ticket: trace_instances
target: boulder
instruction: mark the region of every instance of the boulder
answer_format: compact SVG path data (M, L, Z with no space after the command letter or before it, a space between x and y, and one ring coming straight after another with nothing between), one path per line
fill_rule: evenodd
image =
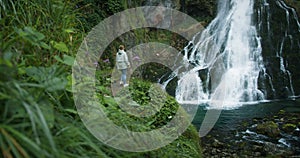
M285 123L282 127L282 129L284 132L291 133L298 127L294 124L288 123L286 125Z
M267 136L273 138L277 138L280 134L280 130L278 126L275 122L271 121L266 121L268 122L264 122L257 125L257 133L266 135Z

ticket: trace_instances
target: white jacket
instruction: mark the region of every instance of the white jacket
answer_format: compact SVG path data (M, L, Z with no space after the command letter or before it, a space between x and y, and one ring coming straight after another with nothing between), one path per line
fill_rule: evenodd
M128 57L125 51L123 50L119 50L116 56L116 63L117 69L127 69L130 65L129 60L128 62Z

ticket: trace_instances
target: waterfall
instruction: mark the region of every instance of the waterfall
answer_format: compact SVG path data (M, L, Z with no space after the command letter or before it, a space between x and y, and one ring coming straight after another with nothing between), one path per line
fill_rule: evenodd
M294 64L298 62L291 53L300 53L300 25L296 11L282 0L263 0L259 1L251 0L218 0L218 12L216 18L202 31L196 34L193 38L182 51L183 59L176 69L163 84L165 88L167 84L176 77L178 78L178 84L176 90L176 98L180 103L191 104L196 104L207 103L209 108L218 109L222 108L229 109L238 107L244 104L255 103L266 100L291 97L295 96L295 92L292 81L297 79L293 75L300 75L298 67ZM226 100L222 101L222 105L211 104L219 93ZM289 66L289 61L294 66ZM283 19L278 20L281 16Z
M231 0L226 1L220 0L218 6L218 13L216 17L205 30L195 36L183 50L184 58L181 64L186 66L179 69L186 69L175 75L179 78L178 85L176 92L176 99L182 103L189 103L210 102L215 92L221 90L226 92L223 108L233 108L241 105L241 103L250 102L264 99L264 94L258 88L257 84L260 70L261 72L264 68L263 61L261 54L261 39L257 33L255 24L252 22L254 11L254 0ZM227 86L219 86L221 82L227 84ZM226 89L217 89L221 87ZM200 95L198 96L190 96L192 95ZM210 107L214 108L218 107Z

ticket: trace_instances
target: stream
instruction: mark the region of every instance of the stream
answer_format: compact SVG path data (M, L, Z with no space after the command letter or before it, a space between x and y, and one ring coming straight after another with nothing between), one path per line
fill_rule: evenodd
M241 106L240 108L229 110L223 110L218 120L212 130L205 136L201 138L204 155L212 157L215 156L219 157L220 156L238 157L242 156L257 157L262 157L270 155L277 155L281 157L288 157L297 155L300 156L300 103L300 99L295 100L280 100ZM278 136L274 137L264 134L258 133L257 126L263 122L267 122L272 121L278 125L280 134ZM199 107L195 117L192 123L194 125L199 129L206 113L206 105L202 104ZM290 123L295 123L297 127L291 131L282 130L283 125Z

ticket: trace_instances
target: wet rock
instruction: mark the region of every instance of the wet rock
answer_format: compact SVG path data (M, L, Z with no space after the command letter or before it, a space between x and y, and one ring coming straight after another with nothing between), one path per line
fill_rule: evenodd
M258 151L262 151L263 147L261 146L255 145L254 144L252 148L254 150L252 151L260 152Z
M273 153L277 150L277 146L274 144L269 142L265 142L264 147L263 145L263 149L266 153L271 154L275 154Z
M261 153L259 152L255 152L254 155L256 157L260 157L261 155Z
M184 0L185 2L185 3L182 9L185 10L184 8L189 8L185 11L187 11L187 14L193 17L197 17L202 19L205 18L213 17L216 10L217 9L216 6L217 1L215 0Z
M285 111L283 110L281 110L277 113L280 115L284 115L285 113Z
M288 124L284 124L282 127L282 130L288 133L292 133L297 127L296 125L290 123L286 123Z
M279 147L275 144L270 142L265 142L263 150L268 154L266 155L275 155L279 157L287 157L288 155L292 155L293 153L291 151L287 150L285 150Z
M224 147L224 143L221 142L216 139L214 139L212 145L213 147L220 148Z
M211 153L214 155L218 154L217 153L217 149L213 148Z
M242 157L246 158L247 157L251 158L256 157L288 157L299 156L300 150L299 144L300 128L300 113L292 113L288 111L281 110L280 112L272 115L260 118L252 118L248 119L249 123L247 127L243 127L242 123L248 120L241 120L238 127L225 135L220 135L220 132L215 131L210 133L207 137L202 138L203 149L203 157L216 157L220 158L225 157ZM290 145L285 145L280 139L284 140ZM259 133L265 136L257 135ZM285 130L282 130L284 126ZM250 132L244 132L248 130Z
M263 134L272 138L277 138L280 134L280 130L278 126L275 122L271 121L268 121L257 125L257 133L262 134Z
M255 123L259 121L255 118L254 117L252 121Z

